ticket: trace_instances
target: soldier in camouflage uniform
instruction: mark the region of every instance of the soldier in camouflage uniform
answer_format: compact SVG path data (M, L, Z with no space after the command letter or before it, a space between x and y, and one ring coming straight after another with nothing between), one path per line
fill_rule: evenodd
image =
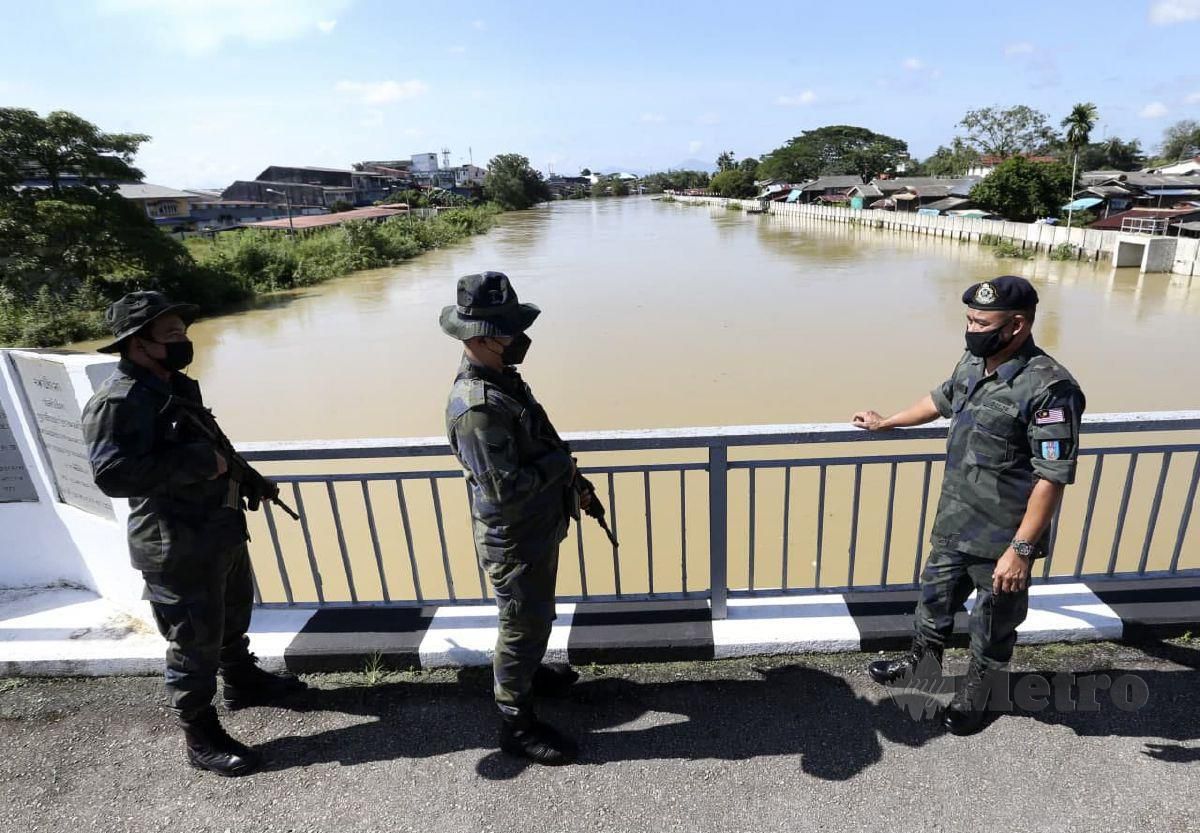
M464 343L464 357L447 404L446 421L449 443L465 471L469 490L477 559L492 583L498 607L499 632L494 657L494 695L501 714L500 746L505 752L544 764L568 763L578 755L573 741L535 717L533 696L562 696L578 676L570 667L542 665L554 617L559 544L566 536L569 522L592 498L592 486L578 474L569 449L514 367L522 361L531 342L525 332L541 312L534 304L522 304L506 275L487 272L460 278L457 288L458 304L444 308L439 321L444 332Z
M224 680L223 702L231 709L263 703L306 686L291 674L274 675L261 670L247 648L253 593L242 500L255 507L267 494L248 494L249 485L232 480L228 461L168 404L171 396L203 404L198 383L180 372L192 362L193 350L185 332L198 311L192 304L172 304L158 292L134 292L109 307L106 318L115 340L99 350L122 355L117 369L89 401L82 418L95 482L106 495L129 499L128 539L132 565L144 574L145 592L160 631L169 644L166 656L166 687L170 707L185 733L187 759L192 766L225 775L246 775L260 764L258 752L228 737L212 705L218 669Z
M1026 616L1032 561L1046 554L1050 525L1066 485L1074 483L1084 396L1070 372L1034 344L1031 331L1038 299L1035 289L1022 277L1004 276L972 286L962 296L968 308L967 350L949 379L913 406L885 419L872 410L854 414L854 425L874 431L918 425L943 417L951 420L941 497L931 535L931 552L922 575L912 648L904 658L872 662L868 671L876 681L887 684L917 674L924 658L940 663L944 645L953 628L954 619L973 589L977 595L970 619L970 662L967 675L943 715L944 724L954 734L970 734L983 728L990 686L1001 683L1017 637L1016 629Z

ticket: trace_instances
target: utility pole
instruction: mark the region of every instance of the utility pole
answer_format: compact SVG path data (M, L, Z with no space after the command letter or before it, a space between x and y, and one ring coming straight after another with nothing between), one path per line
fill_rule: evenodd
M1076 149L1074 154L1071 183L1071 188L1069 196L1070 200L1068 210L1068 232L1072 226L1073 211L1073 207L1075 200L1074 196L1078 158L1078 149Z
M289 235L294 241L295 233L290 196L289 192L270 189L265 189L266 192L282 196L284 196L285 200L289 229Z

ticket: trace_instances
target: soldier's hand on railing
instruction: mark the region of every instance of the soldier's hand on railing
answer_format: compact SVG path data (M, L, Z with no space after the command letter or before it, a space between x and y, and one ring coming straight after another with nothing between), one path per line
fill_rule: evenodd
M871 431L879 430L885 420L879 413L872 410L867 410L854 413L852 423L855 427Z

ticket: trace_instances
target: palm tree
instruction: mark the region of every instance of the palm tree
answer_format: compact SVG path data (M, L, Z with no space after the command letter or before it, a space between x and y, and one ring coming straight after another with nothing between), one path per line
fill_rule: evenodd
M1074 196L1079 152L1082 147L1088 144L1091 132L1095 125L1098 115L1098 110L1095 104L1088 102L1074 105L1069 115L1061 121L1061 126L1066 128L1066 144L1073 149L1073 160L1070 201L1074 203ZM1071 227L1073 210L1068 208L1068 231Z

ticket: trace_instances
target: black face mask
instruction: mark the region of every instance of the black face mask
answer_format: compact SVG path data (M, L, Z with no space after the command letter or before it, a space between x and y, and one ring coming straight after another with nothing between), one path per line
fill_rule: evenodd
M163 345L166 354L165 358L158 360L161 365L168 370L179 371L190 365L194 359L194 344L188 340L178 342L152 342Z
M1003 350L1012 340L1013 336L1004 337L1003 332L1011 320L992 330L977 332L968 331L965 335L966 349L973 355L980 358L988 358Z
M532 342L531 338L524 333L519 333L509 345L505 346L501 354L501 360L505 366L510 366L517 365L523 362L526 356Z

